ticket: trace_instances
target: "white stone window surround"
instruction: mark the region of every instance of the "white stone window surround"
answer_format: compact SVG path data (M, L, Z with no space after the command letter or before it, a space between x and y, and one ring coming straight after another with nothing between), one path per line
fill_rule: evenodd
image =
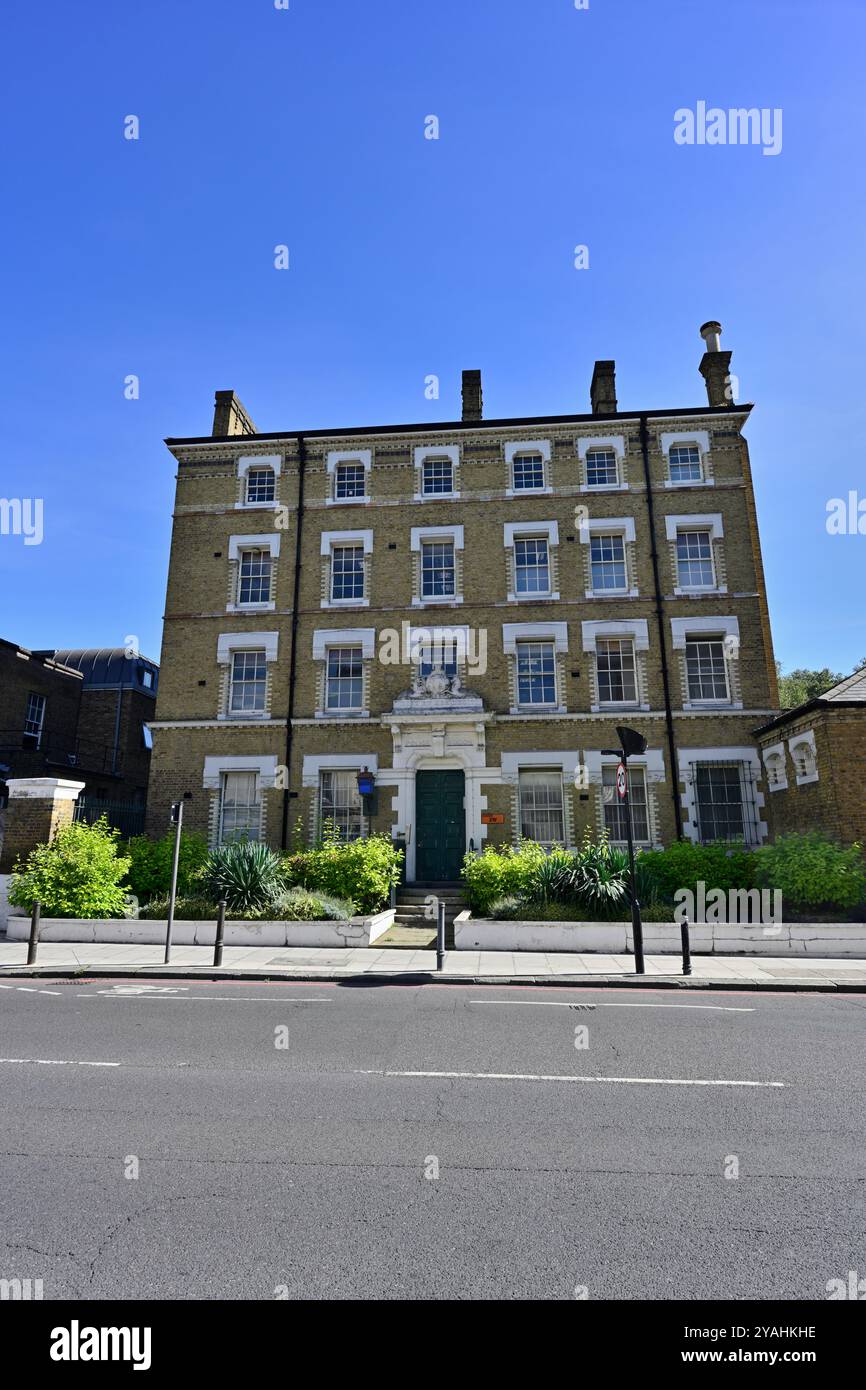
M789 737L788 742L788 747L795 770L797 786L807 785L819 781L819 775L817 765L816 743L814 731L810 729ZM804 773L799 773L798 751L801 755L805 752L807 756L804 764L807 769Z
M626 548L629 544L634 545L636 541L635 517L624 518L593 518L582 520L579 526L579 540L582 545L589 546L592 535L622 535ZM626 590L603 590L595 591L591 587L586 589L585 598L606 598L638 597L638 589L629 583ZM632 561L626 549L625 558L627 581L631 573Z
M725 537L722 514L704 514L665 515L666 539L676 545L677 535L680 530L709 531L714 578L713 584L708 586L680 586L678 582L678 570L675 568L675 596L703 593L714 593L723 594L727 592L727 585L719 585L717 577L717 558L712 548Z
M326 470L328 477L328 494L325 505L332 506L366 505L370 503L369 486L368 478L372 468L372 449L360 449L352 451L328 451L326 455ZM365 472L365 492L362 497L338 498L334 495L337 469L342 464L361 464Z
M455 589L459 589L461 582L461 568L457 560L458 552L464 551L464 528L462 524L453 525L417 527L410 528L410 551L419 555L419 564L423 542L452 541L455 554ZM446 607L463 604L463 592L457 592L453 595L422 597L420 590L420 569L417 581L417 592L413 592L412 607Z
M714 485L710 464L710 441L709 432L705 430L661 432L659 436L660 447L665 460L666 476L664 486L668 488L689 487L705 487ZM669 460L671 446L677 444L689 444L698 446L701 463L701 478L688 481L671 481L669 474L670 469Z
M503 528L504 548L513 552L515 539L529 539L539 536L546 536L548 545L548 568L551 588L545 593L534 593L518 594L509 589L507 597L509 602L522 603L537 601L559 601L560 592L554 588L554 551L559 545L558 522L554 521L537 521L522 523L504 523ZM509 576L510 582L514 577L514 566L512 561L509 565Z
M376 628L356 628L352 629L318 629L313 632L312 651L313 662L327 663L329 648L360 647L362 663L370 661L375 655ZM325 685L327 681L327 667L317 682L322 708L317 708L315 714L316 719L328 719L338 723L340 719L354 718L369 718L368 699L368 672L364 670L362 685L362 705L351 709L331 710L326 708Z
M230 563L239 564L241 551L260 549L265 549L269 551L273 563L279 558L281 537L279 532L254 535L230 535L228 546L228 556ZM260 603L239 604L235 599L226 606L226 611L230 613L249 613L275 611L276 605L273 599ZM233 587L233 592L237 594L237 583Z
M561 771L562 777L562 800L564 836L567 849L574 849L573 803L569 792L575 789L581 762L579 750L568 751L551 750L542 752L501 752L501 778L503 783L512 787L516 798L516 806L513 814L512 837L513 843L517 845L521 835L519 792L519 776L521 771L528 771L539 768L548 768Z
M242 493L242 498L234 503L236 510L273 510L277 505L277 482L282 472L282 455L277 455L242 456L237 459L237 476L240 481ZM267 469L273 470L275 482L275 493L274 500L270 502L246 501L246 476L251 469Z
M547 716L567 712L563 700L563 673L561 669L561 659L568 651L568 622L529 622L502 625L504 655L512 657L513 685L515 702L510 709L511 714L530 713L534 711ZM517 700L517 679L516 668L518 643L532 641L552 642L554 646L554 666L556 686L556 705L521 706Z
M684 833L694 843L698 843L697 809L690 768L691 763L733 762L747 765L752 780L756 783L761 774L761 764L757 750L749 745L703 748L678 748L678 779L687 788L680 798L684 813ZM764 794L755 787L753 795L757 826L758 843L767 838L769 832L767 822L761 818L760 812L766 803Z
M628 766L642 769L645 781L649 840L635 842L644 847L662 848L657 822L655 799L651 787L665 782L665 766L663 749L648 747L643 755L629 757ZM598 788L597 813L597 824L600 832L604 827L604 803L602 798L603 772L604 767L616 767L620 761L617 755L604 754L599 750L585 750L584 757L588 784Z
M202 785L204 789L220 791L222 774L233 772L252 772L258 775L260 787L264 790L273 789L276 783L278 763L276 755L207 755L204 760L203 780Z
M330 560L334 547L362 546L365 558L364 573L364 594L361 598L335 599L331 597L332 580L328 574L327 592L320 605L324 609L333 609L369 607L370 601L368 591L369 580L366 557L373 552L373 529L363 530L346 530L322 531L320 538L320 555Z
M685 711L705 709L743 709L742 700L733 699L733 685L729 663L738 659L740 645L739 622L735 615L671 619L672 643L673 650L682 652L685 661L686 642L688 637L722 638L724 643L729 693L729 701L691 701L686 694L683 707Z
M550 479L551 440L535 440L533 441L513 441L503 444L504 456L508 471L508 485L506 489L506 497L536 496L549 494L553 492ZM515 489L513 485L513 467L515 456L521 454L540 454L543 462L544 487L539 488L525 488Z
M342 754L304 755L302 766L302 785L306 788L314 788L318 791L321 771L360 771L365 768L376 776L378 772L378 755L374 753L356 753L352 751Z
M415 494L413 500L417 502L428 502L440 500L457 500L461 497L457 485L460 462L460 449L458 445L449 445L445 446L418 446L413 448L413 460L416 477ZM451 462L452 474L452 491L448 493L424 493L423 488L423 468L425 461L448 458Z
M263 650L267 664L275 663L278 658L278 642L279 634L275 632L239 632L219 634L217 646L217 664L224 667L230 667L234 653L249 650ZM231 673L226 672L221 683L220 708L218 719L227 723L235 723L249 721L259 722L271 718L267 708L261 711L241 711L233 714L228 708Z
M621 491L628 491L628 484L623 477L626 448L626 437L621 435L610 436L578 437L575 441L576 452L582 468L582 477L586 476L586 457L588 452L597 449L612 449L616 456L618 482L611 484L594 484L582 483L579 490L583 493L597 493Z
M784 742L780 742L762 749L761 755L767 775L765 779L769 793L788 789L786 755ZM776 763L776 771L781 774L774 779L770 765Z
M581 623L583 651L596 660L598 639L630 639L634 645L638 702L607 702L590 705L590 712L597 713L607 710L650 710L648 702L640 700L645 673L640 669L639 655L649 650L649 636L647 619L585 621Z

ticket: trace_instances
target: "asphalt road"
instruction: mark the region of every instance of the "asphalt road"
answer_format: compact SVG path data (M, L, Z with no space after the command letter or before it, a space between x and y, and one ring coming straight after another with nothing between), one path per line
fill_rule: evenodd
M34 980L0 985L0 1278L43 1279L44 1298L521 1298L826 1299L827 1280L866 1274L865 997L710 993L674 999L664 991L634 994L602 989L342 984L131 983Z

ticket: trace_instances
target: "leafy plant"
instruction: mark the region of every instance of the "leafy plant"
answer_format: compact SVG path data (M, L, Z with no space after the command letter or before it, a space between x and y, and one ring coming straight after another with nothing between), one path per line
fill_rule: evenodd
M637 860L643 884L654 884L657 896L672 904L676 891L684 889L696 894L698 882L704 882L707 891L718 888L726 892L732 889L751 888L755 882L755 852L747 850L741 845L718 844L702 845L683 840L672 843L664 850L642 851Z
M302 888L296 887L288 890L280 897L274 907L274 920L289 921L345 921L354 915L354 904L350 901L342 900L324 894L312 892Z
M201 883L206 896L215 901L224 898L230 908L245 911L263 909L273 904L285 885L283 865L279 856L266 845L252 841L239 841L217 847L209 855L201 872Z
M547 857L543 846L529 840L522 840L517 848L510 846L487 846L479 856L469 851L463 860L462 875L466 885L471 910L477 915L486 916L491 904L500 897L525 896L534 871Z
M17 862L10 885L9 900L12 904L29 910L36 899L40 902L42 914L47 917L83 918L108 918L124 916L126 890L120 885L129 868L130 859L118 853L119 832L110 827L106 818L102 817L94 823L75 822L58 830L51 842L33 848L24 862Z
M866 866L861 845L856 843L845 848L817 832L783 835L772 844L757 849L753 855L758 887L781 890L783 906L847 909L858 907L866 901Z
M489 905L485 915L495 920L519 920L527 916L526 909L527 905L523 899L515 896L507 896L493 900Z
M128 877L129 889L142 901L169 895L176 832L170 831L162 837L155 840L143 835L131 838L125 847L131 861ZM208 852L207 841L202 834L181 832L177 887L178 895L189 895L194 891L200 871L207 860Z
M627 852L610 844L606 836L594 843L587 834L575 858L575 867L572 881L573 899L585 907L588 917L608 914L627 898L629 863Z
M283 862L286 881L291 884L351 903L359 913L376 912L387 906L392 885L399 883L403 851L396 848L386 834L375 834L347 843L329 834L318 847L289 855Z

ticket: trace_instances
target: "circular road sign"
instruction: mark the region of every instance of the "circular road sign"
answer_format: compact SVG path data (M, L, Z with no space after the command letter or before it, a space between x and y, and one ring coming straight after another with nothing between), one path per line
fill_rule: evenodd
M616 787L617 793L620 799L624 799L627 792L627 780L626 767L621 761L616 768Z

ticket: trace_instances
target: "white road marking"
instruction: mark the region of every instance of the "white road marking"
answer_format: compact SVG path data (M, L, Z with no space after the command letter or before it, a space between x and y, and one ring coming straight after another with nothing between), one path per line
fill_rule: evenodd
M330 1004L336 1001L330 998L314 997L295 999L283 999L276 997L250 999L244 996L167 996L143 994L139 995L131 995L111 994L105 991L101 991L96 994L78 994L77 997L91 999L103 998L132 1000L137 999L148 999L163 1002L239 1002L276 1005L291 1004L323 1003Z
M19 986L15 987L20 991L25 992L40 992L36 988L28 987L23 987Z
M122 1065L118 1062L106 1062L80 1061L73 1059L50 1059L28 1058L0 1058L0 1064L26 1064L49 1065L68 1065L115 1068Z
M744 1087L749 1088L783 1088L787 1084L781 1081L762 1081L719 1079L696 1079L540 1074L480 1073L448 1071L359 1070L355 1074L410 1078L463 1079L588 1083L592 1082L648 1085Z
M591 1008L618 1007L645 1008L656 1008L660 1009L671 1008L711 1011L754 1012L755 1008L747 1007L721 1006L710 1006L702 1004L670 1003L657 1003L630 1000L592 1003ZM575 1003L567 1001L539 1000L501 1000L476 999L468 1001L470 1004L562 1007L573 1008Z

